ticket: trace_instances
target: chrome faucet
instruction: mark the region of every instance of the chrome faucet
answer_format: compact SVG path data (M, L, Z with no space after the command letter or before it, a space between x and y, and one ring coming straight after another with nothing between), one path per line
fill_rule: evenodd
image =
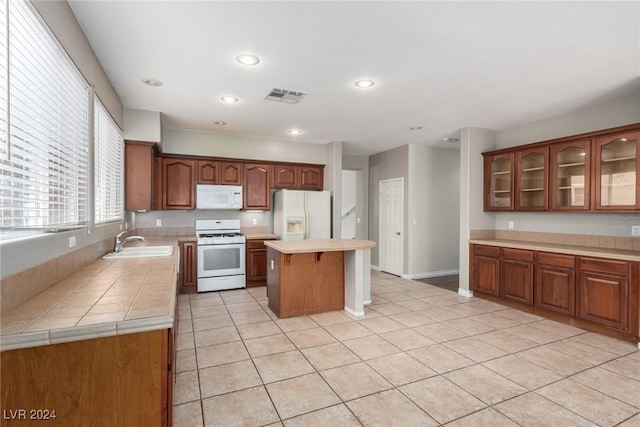
M120 239L124 234L128 232L128 230L126 230L121 232L116 236L115 241L114 248L114 252L118 253L123 248L124 244L132 240L136 240L143 241L145 240L143 236L130 236L126 238L122 241Z

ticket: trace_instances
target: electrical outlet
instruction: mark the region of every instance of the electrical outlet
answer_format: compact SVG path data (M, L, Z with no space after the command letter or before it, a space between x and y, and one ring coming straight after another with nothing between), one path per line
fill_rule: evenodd
M254 218L252 220L252 225L257 225L257 220L258 219Z
M161 227L162 225L162 220L160 219L156 219L156 225L157 227Z
M356 222L359 224L361 223L361 218L357 217L359 218L356 218Z
M68 240L68 244L69 248L72 248L76 246L76 237L74 236L70 236Z
M508 221L508 229L514 229L514 221Z
M635 237L640 237L640 225L633 225L631 228L631 235Z

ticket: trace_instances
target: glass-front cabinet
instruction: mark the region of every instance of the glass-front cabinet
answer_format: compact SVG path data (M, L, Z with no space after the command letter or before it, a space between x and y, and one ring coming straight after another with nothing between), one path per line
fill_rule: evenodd
M502 154L485 157L485 187L488 191L485 195L485 210L493 211L508 210L513 210L514 206L513 188L514 176L513 170L514 158L514 153Z
M542 147L519 151L516 153L517 159L516 192L516 210L547 210L548 206L548 167L549 147Z
M551 210L588 210L590 206L590 190L591 140L580 140L565 143L552 145L550 154L551 162Z
M640 162L638 156L638 149L640 137L640 132L634 132L603 137L596 139L595 147L595 209L602 210L635 210L640 208L640 181L639 176Z

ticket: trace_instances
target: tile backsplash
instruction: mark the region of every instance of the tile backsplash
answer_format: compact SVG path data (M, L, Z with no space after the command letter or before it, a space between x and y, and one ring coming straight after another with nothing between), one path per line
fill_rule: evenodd
M554 233L536 232L509 230L472 230L470 234L470 239L495 239L519 241L562 244L566 245L615 249L640 251L640 238L634 237L601 236L595 235Z

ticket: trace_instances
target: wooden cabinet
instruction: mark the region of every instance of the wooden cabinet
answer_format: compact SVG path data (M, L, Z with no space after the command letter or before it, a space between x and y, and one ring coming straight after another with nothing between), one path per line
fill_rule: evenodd
M267 271L267 249L264 243L265 239L253 240L254 239L246 241L246 277L247 287L263 286L266 285ZM273 239L266 239L267 240L275 240Z
M162 209L195 209L195 192L196 170L196 161L191 159L165 157L162 160L162 178L163 198Z
M157 202L154 198L154 192L156 183L154 177L156 164L154 159L158 152L156 143L141 141L131 141L127 140L125 143L125 209L129 211L145 211L157 208Z
M540 147L516 152L516 169L515 196L516 210L527 211L543 211L548 209L548 177L549 147Z
M495 296L500 296L500 248L491 246L472 245L471 285L471 289L475 292L479 292Z
M572 316L575 314L575 256L542 252L538 252L536 256L535 279L535 305L540 308Z
M534 255L533 251L517 249L502 248L502 261L500 275L500 294L502 298L519 302L528 305L533 305L533 267Z
M620 211L640 209L640 157L638 153L640 145L640 132L628 132L595 139L594 160L595 171L594 176L595 196L594 205L596 210L615 210Z
M267 288L269 308L279 317L283 318L344 309L344 251L283 254L272 248L267 248L267 259L269 266L267 273Z
M587 211L636 212L640 210L640 123L547 141L483 153L484 161L484 211Z
M242 185L242 163L229 161L207 160L199 159L196 160L197 170L197 183L200 184L238 185Z
M630 322L628 308L630 297L628 275L630 265L626 262L593 258L579 257L578 301L577 314L579 318L624 331L628 330ZM638 321L636 317L635 324Z
M300 166L300 189L305 190L323 190L323 175L324 167L320 165L314 166L306 165L308 166Z
M298 189L303 190L323 190L323 173L324 167L321 165L295 165L291 164L283 165L276 164L274 167L274 188Z
M244 207L245 210L261 210L266 211L270 210L271 204L271 192L273 177L273 165L269 164L249 163L244 163Z
M55 410L57 418L41 422L3 419L3 425L10 426L36 425L59 426L172 426L172 416L174 371L173 365L173 328L126 334L29 348L4 351L0 353L2 372L0 379L2 409L28 409L32 409Z
M551 179L551 209L558 211L578 211L590 209L591 173L591 139L583 139L559 144L555 144L550 147Z
M193 241L179 241L180 255L180 274L178 279L179 293L197 293L197 242Z
M544 316L563 321L590 330L638 342L640 325L640 262L631 262L612 259L578 256L549 252L470 244L470 288L475 294Z
M293 165L274 165L274 187L277 188L296 189L300 187L300 168Z
M196 162L197 172L197 184L219 184L220 166L220 161L202 160L198 159Z
M484 206L486 211L509 211L514 209L514 195L513 191L514 185L514 153L504 153L506 154L489 155L485 155L484 160L484 186L485 190L484 199Z

